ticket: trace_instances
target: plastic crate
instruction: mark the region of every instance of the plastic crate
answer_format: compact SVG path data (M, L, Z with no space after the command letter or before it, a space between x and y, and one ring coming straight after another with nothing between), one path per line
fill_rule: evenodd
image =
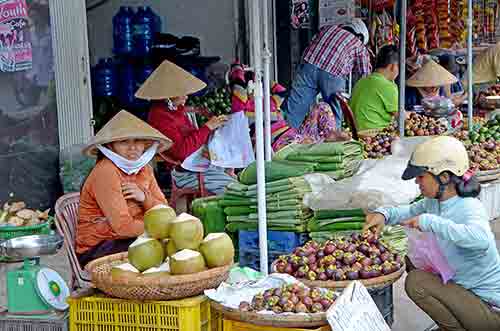
M63 313L64 314L58 314L43 316L32 317L20 316L14 316L6 314L0 314L0 330L19 331L68 331L68 315Z
M223 331L223 314L220 312L212 309L211 312L211 331Z
M86 330L99 331L117 330L138 331L148 331L152 330L171 331L210 331L210 307L206 296L200 296L172 301L157 301L143 302L118 299L101 296L93 296L78 299L68 298L70 315L69 321L70 331L82 331Z
M49 234L51 230L52 218L50 220L44 223L36 225L30 226L18 226L20 227L12 226L0 226L0 240L7 240L23 236L43 234Z
M393 291L393 286L392 284L382 288L372 289L368 289L368 291L388 325L392 326L394 319Z
M331 331L330 326L326 325L321 327L312 329L286 328L282 328L266 326L261 326L255 325L248 323L240 322L224 319L223 322L223 330L217 330L220 331Z
M293 251L297 247L306 243L309 238L307 233L302 233L278 231L268 231L267 236L268 250L271 251L284 252L281 254L287 254ZM245 231L241 230L239 233L239 246L240 250L259 250L259 236L257 231Z

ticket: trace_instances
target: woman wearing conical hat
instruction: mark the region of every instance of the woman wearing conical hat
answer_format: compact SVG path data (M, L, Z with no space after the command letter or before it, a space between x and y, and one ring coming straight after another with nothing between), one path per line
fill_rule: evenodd
M415 74L408 79L406 84L407 86L405 96L405 104L407 110L412 110L415 105L422 105L422 100L425 98L439 96L446 96L445 86L451 85L459 81L457 78L443 67L432 60L428 60Z
M157 152L165 151L172 145L171 141L161 133L144 122L126 111L122 110L109 121L91 140L83 152L89 156L97 157L97 163L85 181L81 191L79 209L79 217L76 230L76 248L77 256L82 267L92 260L107 255L125 251L133 240L144 232L143 216L146 211L158 205L166 205L167 201L155 179L152 167L148 165Z
M226 116L211 117L206 124L199 128L193 124L187 114L187 109L185 105L188 95L199 91L206 87L205 83L166 59L148 78L136 93L136 97L141 99L152 100L152 105L148 117L148 123L172 140L173 144L167 154L175 161L181 163L207 143L213 131L224 124L227 120ZM234 178L225 173L224 169L211 165L204 173L206 190L217 195L223 193L224 189ZM186 188L198 188L198 177L196 173L178 167L171 172L177 187Z

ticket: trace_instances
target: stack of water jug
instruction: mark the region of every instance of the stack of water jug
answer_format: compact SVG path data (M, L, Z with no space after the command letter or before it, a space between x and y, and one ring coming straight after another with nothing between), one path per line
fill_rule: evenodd
M98 97L116 97L122 106L132 109L147 107L147 102L135 98L134 95L136 91L152 72L154 68L150 59L155 33L161 33L162 20L149 6L141 6L136 9L128 6L122 6L113 18L113 53L116 58L100 59L97 64L92 70L93 94Z

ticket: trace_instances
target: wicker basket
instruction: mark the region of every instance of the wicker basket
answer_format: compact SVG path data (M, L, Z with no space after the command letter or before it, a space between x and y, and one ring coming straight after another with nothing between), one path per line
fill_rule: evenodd
M495 169L497 170L483 171L478 171L476 174L476 176L479 182L481 183L488 182L499 179L500 177L500 169Z
M358 279L366 288L371 289L382 288L391 285L397 281L402 275L406 270L405 264L402 264L401 268L397 271L390 274L374 278L368 279ZM333 289L342 289L347 287L353 280L337 281L319 281L317 280L313 281L305 279L297 279L305 285L309 287L315 287ZM271 268L272 272L277 272L275 266L276 261L272 263Z
M90 273L93 285L108 295L119 298L145 301L150 300L160 301L161 300L171 300L195 296L203 293L204 290L218 287L220 283L228 278L231 265L207 270L196 274L172 276L152 277L131 276L118 279L112 279L111 274L112 267L121 264L129 262L127 258L128 254L126 252L108 256L92 261L86 266L86 270Z
M255 325L285 328L309 328L323 326L328 324L326 317L326 313L304 314L264 314L253 312L245 312L240 310L227 307L213 301L211 301L210 304L212 309L223 314L225 320L226 319L242 322L247 322Z
M368 129L366 130L358 131L358 137L361 138L369 137L373 137L382 132L384 130L382 129Z

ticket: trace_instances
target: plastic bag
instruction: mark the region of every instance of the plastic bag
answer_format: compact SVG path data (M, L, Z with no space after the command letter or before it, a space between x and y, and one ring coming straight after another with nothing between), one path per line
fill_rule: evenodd
M320 189L305 196L303 201L306 206L314 210L329 209L335 209L339 210L350 209L356 209L373 210L380 207L401 205L410 203L418 197L420 193L418 186L414 181L405 181L401 179L401 175L406 167L409 159L403 158L397 158L392 156L381 160L364 160L360 169L353 177L338 181L334 183L327 183Z
M255 160L252 144L249 132L248 120L243 111L230 115L230 118L225 125L215 131L208 144L211 163L215 166L226 168L244 168L246 167Z
M210 166L211 163L209 159L205 157L207 151L207 147L205 144L193 153L186 158L181 165L181 167L189 171L196 172L206 172Z
M440 248L437 240L434 234L425 232L421 232L417 230L405 228L405 232L407 233L409 249L407 256L416 268L422 270L438 275L440 275L443 282L445 285L455 275L455 271L449 264L446 258L443 254Z

